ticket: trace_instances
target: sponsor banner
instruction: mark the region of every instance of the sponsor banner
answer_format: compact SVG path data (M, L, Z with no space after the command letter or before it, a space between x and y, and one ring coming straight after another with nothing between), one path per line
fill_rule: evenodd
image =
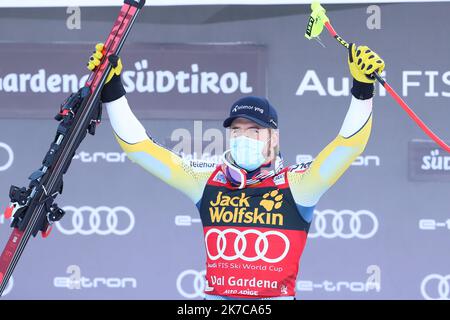
M320 292L321 295L326 294L339 295L343 293L348 293L359 294L364 297L367 294L380 293L382 289L381 282L381 268L377 265L369 265L366 270L367 278L362 280L360 275L359 275L360 279L349 281L349 279L313 281L305 279L297 281L296 289L303 295L306 293L311 293ZM361 272L356 273L354 274L357 275Z
M295 284L291 274L296 274L297 268L295 267L299 260L301 252L298 248L299 244L305 242L306 234L296 230L276 230L268 228L257 228L251 229L239 227L228 228L224 227L209 227L204 230L207 255L207 267L208 271L207 280L207 287L205 291L213 294L239 296L245 295L252 296L293 296Z
M375 155L361 155L356 157L351 166L362 167L378 167L381 165L381 161L379 156ZM315 159L313 157L311 154L297 154L295 159L297 164L301 164L303 162L309 162Z
M409 142L408 147L408 176L411 181L433 181L450 182L450 156L448 153L433 142L420 140L414 140ZM448 140L446 143L449 144Z
M431 231L435 231L450 230L450 218L445 219L447 218L436 219L429 218L425 219L420 219L418 225L419 223L419 229L422 230Z
M247 44L232 44L208 45L129 43L121 55L123 62L122 80L127 93L127 98L135 113L140 119L153 118L188 119L223 119L232 103L243 95L266 95L266 50L264 46ZM85 66L95 44L52 43L48 44L0 43L0 60L12 62L3 65L0 71L0 113L2 117L15 118L35 118L50 119L57 113L59 105L73 92L77 91L86 81L88 73ZM49 59L56 55L59 59Z
M244 5L271 5L294 4L310 4L311 0L150 0L146 0L146 6L169 6L202 5L225 5L229 4ZM78 6L119 6L124 2L117 0L61 0L57 1L51 0L23 0L19 2L12 0L5 0L0 3L0 7L55 7ZM387 0L321 0L322 4L342 4L377 3L388 3L431 2L437 2L445 0Z
M110 124L104 123L77 150L68 173L64 178L64 191L56 200L66 214L46 240L32 239L3 299L203 299L205 289L223 289L235 294L247 289L249 294L270 290L283 294L292 287L299 299L450 299L449 257L442 249L449 239L450 217L447 203L449 155L429 141L410 141L408 165L401 154L417 128L386 92L377 85L374 100L372 134L364 151L316 205L297 279L291 283L280 283L279 271L298 264L292 248L304 239L290 229L286 208L288 193L282 190L290 177L275 175L273 188L282 192L255 200L246 199L251 193L236 197L212 196L206 217L220 226L207 226L206 233L193 200L148 172L128 158L115 139ZM228 146L228 132L221 126L235 98L250 94L266 96L276 106L280 122L281 152L290 171L305 175L318 154L338 133L351 101L351 82L346 63L346 53L327 37L322 40L329 50L298 36L299 24L307 23L306 5L293 10L281 8L267 12L267 8L213 8L199 13L202 23L172 13L186 8L162 10L155 25L153 17L144 17L144 27L133 29L133 39L154 44L128 43L121 53L124 63L124 80L131 108L153 139L178 153L197 172L210 172ZM8 192L11 185L27 186L29 174L39 167L58 124L53 119L62 101L79 86L87 72L85 65L95 43L91 38L101 28L110 29L109 18L117 14L117 8L104 8L96 21L82 18L81 30L66 30L64 9L46 10L41 19L34 19L37 10L8 9L8 16L14 16L14 35L4 33L4 40L35 43L0 43L0 57L5 61L0 68L0 245L5 245L11 231L10 222L2 214L9 202ZM448 66L450 43L427 36L432 29L444 36L450 25L446 18L448 3L381 6L380 29L370 29L374 14L367 12L368 6L350 6L334 11L332 16L341 34L351 36L357 24L364 43L383 55L387 63L386 78L418 114L427 115L426 123L446 138L445 125L449 118L450 70ZM231 44L225 45L155 44L164 41L184 43L225 41L253 41L262 45ZM406 33L396 22L406 17L427 22L426 26L410 24ZM418 36L423 43L405 59L402 51L390 47L407 48ZM210 179L221 189L227 181L220 171ZM39 40L31 31L52 29ZM213 269L206 284L205 267ZM86 18L94 8L81 10ZM268 277L253 278L263 272L268 272ZM60 43L75 39L84 43ZM417 138L428 139L419 131Z
M367 298L374 295L379 295L383 293L382 286L381 268L377 265L369 265L366 269L366 273L361 272L360 267L351 278L342 278L338 280L317 280L313 281L308 279L301 280L297 280L296 285L296 291L301 295L302 299L308 299L316 293L323 298L325 293L329 297L337 297L343 294L349 295L349 297L357 295ZM179 273L176 280L176 287L179 295L187 299L203 299L210 288L210 284L206 279L206 270L199 271L194 269L186 269ZM450 299L447 288L450 276L443 276L436 274L431 274L424 278L422 282L422 293L425 299ZM247 282L247 285L257 287L271 286L276 286L277 282L264 281L258 282L252 279L239 279L222 277L220 278L215 278L214 282L221 282L237 287L242 283ZM238 266L228 262L226 266L235 268ZM434 296L430 296L426 290L433 291ZM273 266L272 267L273 272L278 272Z
M133 289L137 287L137 279L134 277L111 277L99 276L95 277L87 276L81 271L81 267L77 265L71 265L67 267L66 272L70 276L58 276L53 278L53 286L59 289L63 288L72 290L89 289L124 289L129 288Z
M314 210L314 219L308 235L309 238L318 238L333 239L337 238L344 239L357 239L364 240L374 237L379 228L379 223L376 215L368 210L359 210L355 211L346 209L340 210L327 209L323 210Z
M446 68L439 67L439 70L399 70L399 72L392 72L388 73L384 71L379 75L390 83L396 77L400 76L401 83L396 86L396 90L403 98L413 95L419 94L426 98L446 97L450 97L450 93L449 89L450 83L450 71ZM351 96L352 79L351 76L329 76L325 77L320 71L313 69L308 69L302 76L295 94L297 96L330 96L334 97ZM380 83L376 83L374 95L382 97L389 95L384 87Z
M105 206L94 207L88 206L75 207L73 206L64 206L62 209L66 212L66 216L60 221L55 223L55 224L60 232L65 235L81 235L85 236L92 235L106 236L107 235L114 235L121 236L129 234L133 230L135 223L135 218L133 213L129 208L122 206L118 206L113 208Z

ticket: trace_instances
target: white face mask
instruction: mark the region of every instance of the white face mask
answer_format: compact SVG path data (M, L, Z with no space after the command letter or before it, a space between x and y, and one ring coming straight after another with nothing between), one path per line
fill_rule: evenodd
M236 164L242 168L248 171L253 171L260 167L266 160L263 154L264 148L268 140L266 141L262 141L246 137L247 136L238 136L240 137L230 139L230 149L231 155Z

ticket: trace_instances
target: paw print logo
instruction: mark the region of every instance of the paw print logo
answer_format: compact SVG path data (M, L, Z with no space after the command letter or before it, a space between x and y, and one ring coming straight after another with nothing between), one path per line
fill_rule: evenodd
M260 205L266 209L268 211L272 211L272 209L279 209L282 205L282 203L283 195L279 193L279 190L274 190L272 191L267 193L263 195L263 200L261 200Z

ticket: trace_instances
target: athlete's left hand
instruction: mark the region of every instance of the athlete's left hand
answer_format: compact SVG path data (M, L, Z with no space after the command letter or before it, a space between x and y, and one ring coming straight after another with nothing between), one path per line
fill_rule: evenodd
M374 83L376 79L373 75L374 72L380 73L384 70L385 66L383 59L376 53L366 46L360 46L356 48L356 44L350 42L348 58L348 63L350 71L354 79L360 82L369 83Z
M108 75L101 93L101 102L110 102L115 100L123 96L126 92L121 81L120 75L123 67L121 59L116 55L112 54L108 56L108 59L111 64L111 70ZM87 64L87 68L91 71L94 71L100 64L102 57L103 59L104 43L96 43L95 50L91 56Z
M96 67L100 65L101 59L103 58L103 54L104 44L102 43L97 43L95 47L95 50L91 56L87 64L87 68L91 71L93 71ZM120 57L114 56L115 57L110 56L110 59L113 58L117 60L116 66L112 67L110 72L107 77L105 84L106 84L115 76L119 77L123 67L122 64Z

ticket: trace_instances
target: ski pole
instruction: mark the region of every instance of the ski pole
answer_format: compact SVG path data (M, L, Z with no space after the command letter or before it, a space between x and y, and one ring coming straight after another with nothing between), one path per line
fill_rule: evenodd
M334 29L329 19L326 15L326 10L322 7L318 1L312 1L311 8L312 12L309 19L305 35L306 39L320 39L319 36L322 31L324 26L326 27L330 35L334 38L343 46L348 49L350 45L341 37L337 33ZM377 72L371 73L387 91L391 96L403 109L416 124L433 140L442 148L446 151L450 153L450 146L448 145L432 131L395 91Z

